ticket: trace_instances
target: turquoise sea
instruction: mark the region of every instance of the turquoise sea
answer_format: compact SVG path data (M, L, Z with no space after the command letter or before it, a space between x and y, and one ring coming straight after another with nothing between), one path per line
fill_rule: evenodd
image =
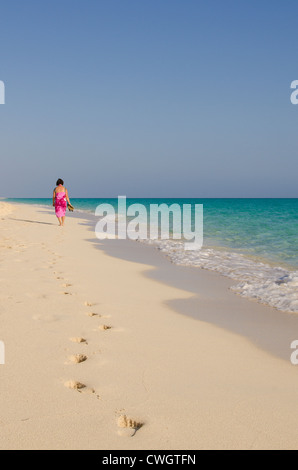
M149 242L155 245L176 263L181 264L201 267L217 271L236 280L235 291L242 295L255 298L263 302L285 311L298 312L298 264L298 199L127 199L127 205L138 203L144 204L149 211L150 204L203 204L204 208L204 246L200 252L184 252L183 243L171 240L165 241ZM77 210L94 214L96 207L102 203L112 204L117 212L117 199L79 199L74 198L70 200ZM53 203L50 199L6 199L12 202L49 206Z

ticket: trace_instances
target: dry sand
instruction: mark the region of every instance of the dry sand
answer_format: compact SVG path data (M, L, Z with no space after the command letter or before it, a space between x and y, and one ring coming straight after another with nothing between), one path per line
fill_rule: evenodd
M202 286L196 294L188 286L192 281L178 283L155 278L156 268L143 262L141 254L133 261L139 249L148 257L149 249L138 244L97 243L93 232L83 216L68 218L65 228L59 228L50 210L25 205L10 207L0 203L0 340L5 342L6 364L0 366L1 393L0 412L0 449L167 449L297 449L298 371L285 359L256 341L237 325L244 321L241 309L254 319L254 329L258 330L258 317L271 331L270 309L237 297L228 290L228 281L217 275L200 271ZM233 333L220 318L229 314L233 320ZM170 269L180 269L163 260ZM298 338L298 331L293 329L293 340Z

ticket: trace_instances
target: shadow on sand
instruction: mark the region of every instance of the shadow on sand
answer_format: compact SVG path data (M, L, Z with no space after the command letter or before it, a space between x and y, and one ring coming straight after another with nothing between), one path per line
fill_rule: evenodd
M39 224L48 225L55 225L57 224L51 223L49 223L37 221L24 219L8 218L11 220L22 222L29 223Z

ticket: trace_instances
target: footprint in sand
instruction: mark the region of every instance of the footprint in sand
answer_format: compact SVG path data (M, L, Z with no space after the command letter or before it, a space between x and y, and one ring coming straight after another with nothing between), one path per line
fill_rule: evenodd
M99 318L102 316L99 314L91 312L87 312L86 315L90 317L95 317Z
M92 307L96 305L95 303L89 302L87 301L83 304L87 307Z
M74 338L70 338L70 341L74 343L80 344L85 343L87 343L87 340L85 338L81 337L72 337Z
M108 319L112 317L109 315L104 315L93 312L86 312L86 316L93 318L97 318Z
M104 325L100 325L99 328L100 329L98 330L105 331L112 329L112 326Z
M65 387L71 389L71 390L75 390L79 391L85 389L86 387L87 386L79 382L75 381L69 381L64 384Z
M133 437L139 429L144 426L144 423L128 417L126 415L122 415L118 418L117 423L119 429L118 430L118 435L125 437Z
M62 287L67 288L68 287L72 287L72 284L68 283L64 283L66 284L62 284Z
M76 354L78 355L74 355L69 358L69 359L72 363L79 364L84 362L87 361L88 357L82 354Z
M93 388L89 388L84 384L77 381L75 381L71 380L64 383L64 386L69 389L72 390L76 391L80 393L87 394L92 394L92 395L96 394L95 390ZM101 399L99 395L96 395L97 399Z
M63 292L60 294L65 295L67 296L68 295L72 296L70 295L73 295L69 292Z

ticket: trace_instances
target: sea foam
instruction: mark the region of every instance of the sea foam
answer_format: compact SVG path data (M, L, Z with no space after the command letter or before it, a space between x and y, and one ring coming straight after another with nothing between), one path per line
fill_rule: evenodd
M285 312L298 313L298 271L290 271L283 267L276 267L248 257L238 253L206 247L197 251L184 251L184 242L171 240L147 240L146 243L154 246L164 254L175 264L179 265L197 267L217 272L236 281L235 285L230 289L244 297L251 298Z

